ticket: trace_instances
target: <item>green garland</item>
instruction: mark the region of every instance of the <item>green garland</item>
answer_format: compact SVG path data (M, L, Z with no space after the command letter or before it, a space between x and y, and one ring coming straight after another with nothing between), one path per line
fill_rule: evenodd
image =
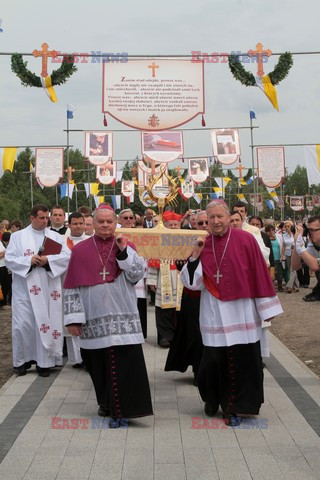
M231 72L235 79L240 81L243 85L248 86L255 86L256 84L255 77L252 73L247 71L239 60L239 55L230 55L228 59L229 67ZM275 67L273 71L269 73L270 80L273 85L276 85L282 81L288 74L293 64L293 59L291 53L287 52L280 55L279 60Z
M41 78L34 73L27 69L27 62L24 62L21 54L13 54L11 58L11 70L20 78L22 85L26 86L37 87L42 87ZM66 82L71 75L77 71L77 69L74 65L74 57L70 55L71 56L64 56L60 68L52 72L51 77L52 82L52 86L60 85Z

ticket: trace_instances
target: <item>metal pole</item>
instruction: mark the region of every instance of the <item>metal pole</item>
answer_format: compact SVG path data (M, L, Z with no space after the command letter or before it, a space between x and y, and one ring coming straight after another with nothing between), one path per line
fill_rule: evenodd
M250 116L250 129L251 143L250 148L251 146L251 157L252 167L253 181L254 201L254 215L258 214L257 213L256 204L256 183L255 170L254 153L253 134L253 130L251 114Z
M68 182L67 187L67 208L68 216L69 218L70 210L70 206L69 187L70 184L69 179L69 122L68 113L67 115L67 178Z
M31 206L33 209L34 204L33 197L33 179L32 177L33 173L31 170L30 175L30 183L31 199Z

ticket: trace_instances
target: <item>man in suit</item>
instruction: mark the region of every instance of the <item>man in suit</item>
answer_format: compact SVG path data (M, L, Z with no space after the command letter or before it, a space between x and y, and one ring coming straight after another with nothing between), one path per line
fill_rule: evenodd
M144 227L145 228L152 228L154 227L153 220L154 213L153 210L148 208L148 209L145 210Z

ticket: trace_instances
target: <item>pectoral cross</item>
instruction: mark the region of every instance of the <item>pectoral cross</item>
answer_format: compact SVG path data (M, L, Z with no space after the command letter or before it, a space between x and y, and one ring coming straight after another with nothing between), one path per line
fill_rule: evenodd
M224 275L220 274L220 272L218 268L216 275L215 273L214 276L216 279L216 283L219 284L220 282L220 278Z
M54 51L48 51L48 44L44 43L41 45L42 49L43 50L39 51L35 49L32 53L34 57L42 57L42 69L41 76L44 78L48 76L47 68L48 58L49 57L56 57L58 54L58 52L53 50Z
M101 275L104 282L106 278L106 277L109 273L110 272L106 271L106 267L104 265L103 270L102 272L99 272L99 275Z
M259 42L256 46L257 50L255 51L250 49L247 53L250 58L253 56L257 56L258 66L257 70L257 74L259 77L263 77L264 73L263 68L263 56L268 56L268 57L272 55L272 51L270 49L266 50L263 50L263 45Z
M159 65L157 65L153 62L152 64L147 67L152 69L152 76L154 79L155 75L155 69L159 68Z

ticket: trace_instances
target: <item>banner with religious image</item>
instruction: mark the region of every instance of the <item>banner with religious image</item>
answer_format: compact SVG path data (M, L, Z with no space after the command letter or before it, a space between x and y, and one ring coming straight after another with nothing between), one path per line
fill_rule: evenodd
M192 158L194 159L189 159L189 175L192 180L197 183L201 183L203 182L208 178L209 174L209 170L208 159L206 158Z
M312 198L307 196L306 199L306 207L308 211L312 211L314 207L313 201Z
M172 59L158 59L129 59L126 63L116 62L104 62L103 67L103 88L102 111L124 124L137 129L150 131L171 129L187 122L199 115L204 113L204 67L203 62L194 62L190 60Z
M304 196L290 196L290 208L294 210L295 211L302 211L304 208Z
M111 184L116 178L117 172L116 166L116 162L113 162L109 161L104 164L96 167L96 177L98 182L105 185Z
M151 199L149 193L146 191L148 190L142 190L139 194L139 198L141 203L146 207L153 207L157 206L156 202L155 202Z
M286 175L285 166L285 160L284 147L257 147L257 160L258 176L266 187L271 187L275 188L279 186Z
M112 132L98 131L89 131L85 133L85 155L89 160L90 163L97 166L102 165L109 161L113 155L113 139Z
M181 196L182 196L188 199L192 197L193 197L194 191L194 182L191 180L184 180L186 181L181 181Z
M254 206L258 207L262 206L263 202L263 199L261 194L257 194L251 193L249 195L249 200L251 205Z
M218 160L221 164L228 165L232 164L238 160L240 156L240 146L239 133L237 129L216 129L211 131L211 139L214 157Z
M165 170L165 173L168 174L168 167L167 163L156 163L152 166L150 161L145 158L137 162L138 168L138 185L140 188L148 186L154 175L157 175L161 173L161 171ZM168 181L167 176L163 175L161 180L163 183L163 185L168 185Z
M57 185L63 176L64 149L59 147L55 148L35 148L35 176L40 184L45 187L52 187Z
M142 154L147 156L151 160L159 162L169 162L177 159L183 155L183 137L182 132L176 131L163 131L161 132L152 133L146 132L141 132L141 146Z
M318 208L319 206L320 208L320 195L312 195L312 201L314 206Z
M134 195L134 181L126 180L122 180L121 187L121 192L125 197L129 197L133 195Z

